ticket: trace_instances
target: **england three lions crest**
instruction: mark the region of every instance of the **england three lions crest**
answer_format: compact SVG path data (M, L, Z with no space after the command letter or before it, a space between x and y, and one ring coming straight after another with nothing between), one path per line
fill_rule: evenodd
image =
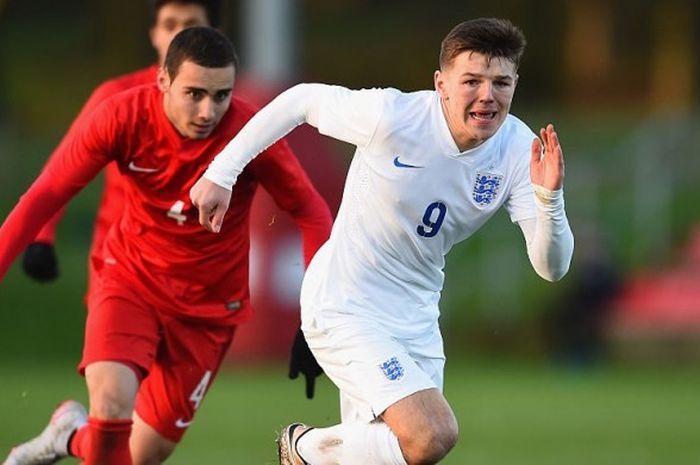
M395 355L379 365L381 369L384 374L390 381L394 381L398 380L404 376L404 369L399 361Z
M476 178L472 192L472 197L474 201L478 206L483 207L492 203L497 196L501 186L503 178L503 176L499 175L477 172Z

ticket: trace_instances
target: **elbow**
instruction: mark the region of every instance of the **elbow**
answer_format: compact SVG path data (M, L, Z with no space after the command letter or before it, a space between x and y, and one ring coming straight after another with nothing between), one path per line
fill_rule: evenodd
M568 262L562 266L556 267L549 267L546 269L541 270L537 269L537 274L543 279L549 282L556 282L561 280L568 272L570 267L570 263Z

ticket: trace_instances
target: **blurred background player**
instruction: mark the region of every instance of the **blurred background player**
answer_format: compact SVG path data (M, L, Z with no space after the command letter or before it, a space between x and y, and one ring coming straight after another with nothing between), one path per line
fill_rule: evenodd
M250 318L248 281L249 218L251 203L259 183L294 220L302 232L305 264L328 237L331 221L329 209L313 186L285 142L273 145L247 169L236 189L235 206L228 211L226 226L215 236L203 230L197 222L197 213L188 199L188 191L213 158L254 113L254 108L231 96L237 61L232 45L222 34L212 28L198 27L185 29L173 39L155 85L140 86L109 98L74 129L0 228L0 279L14 259L35 236L38 230L106 165L115 160L123 178L124 200L120 220L109 229L102 246L93 257L94 272L89 295L84 349L80 369L85 375L90 403L89 417L78 402L66 401L55 412L44 433L12 450L4 465L52 463L71 453L90 465L159 464L170 455L186 431L219 368L237 325Z
M487 18L459 23L443 40L440 52L440 69L434 72L435 91L403 93L395 89L350 90L336 85L302 84L287 90L261 110L220 153L191 191L192 202L199 209L200 221L210 231L220 229L239 175L258 153L302 123L310 123L322 133L357 146L332 236L314 258L304 278L301 301L303 333L322 368L340 390L342 423L328 428L311 428L297 422L282 430L279 440L280 465L393 464L437 464L457 442L457 420L442 392L445 357L439 323L439 302L444 280L445 256L453 245L469 237L503 206L524 235L530 262L540 278L556 282L567 273L573 252L573 238L565 212L563 192L564 166L563 153L552 124L540 130L538 138L522 121L509 114L518 78L517 70L526 43L522 32L506 20Z
M173 37L184 28L195 26L219 27L221 20L221 0L149 0L149 12L151 20L149 32L151 44L156 52L158 61L151 66L108 80L96 88L81 110L61 143L54 153L58 151L74 130L84 122L101 102L113 95L136 86L155 82L158 69L164 61L168 46ZM288 330L291 318L297 324L296 317L299 306L295 303L291 309L288 304L276 297L274 292L266 291L257 296L259 307L267 310L237 339L237 355L243 353L245 357L266 357L265 350L277 351L275 344L286 346ZM88 265L88 293L93 270L92 257L99 253L101 245L110 226L118 221L123 208L123 190L121 176L116 163L109 163L104 170L104 183L102 196L96 215ZM63 208L52 220L43 227L33 243L28 246L23 257L23 269L31 277L40 282L52 281L58 277L59 267L54 245L57 227L63 215ZM315 379L323 372L310 353L300 331L298 331L292 344L289 377L296 378L300 372L305 378L307 398L313 398ZM295 225L290 225L282 218L273 233L268 226L264 231L254 227L254 233L259 236L258 247L268 248L286 234L296 234ZM328 152L327 143L309 129L304 135L296 134L291 143L298 151ZM337 209L335 197L324 184L338 176L336 167L317 163L318 167L310 167L325 174L312 177L321 185L323 195ZM267 102L263 85L249 77L243 84L244 91L239 95L257 105ZM253 206L254 214L278 213L273 199L263 195L258 205ZM280 337L271 344L267 336L270 331L277 331ZM265 281L265 276L257 276L258 281ZM266 264L266 271L273 265Z
M157 62L150 66L106 81L96 88L86 102L54 153L58 153L75 130L86 120L99 104L112 95L137 86L156 82L158 68L163 64L168 47L173 37L184 28L195 26L207 26L218 27L220 20L220 0L149 0L151 23L149 34L151 43L157 54ZM41 229L33 243L28 246L23 257L23 268L29 276L40 282L51 281L58 277L59 267L54 245L57 226L63 215L63 210ZM123 191L120 174L116 163L111 163L104 169L104 184L102 197L97 212L90 251L90 256L98 252L107 231L112 224L118 221L123 207ZM89 281L93 268L89 265Z

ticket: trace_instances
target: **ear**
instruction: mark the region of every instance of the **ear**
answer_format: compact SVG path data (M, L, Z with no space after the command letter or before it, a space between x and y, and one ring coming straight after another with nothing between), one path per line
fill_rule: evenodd
M168 73L164 66L160 66L158 71L157 80L157 84L160 91L164 93L168 91L170 86L170 78Z
M434 81L435 89L443 100L447 98L447 93L445 87L444 77L442 72L439 70L434 71Z

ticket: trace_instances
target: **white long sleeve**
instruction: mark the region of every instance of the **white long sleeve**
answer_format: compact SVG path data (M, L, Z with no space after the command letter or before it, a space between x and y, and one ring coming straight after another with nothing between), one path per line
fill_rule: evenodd
M230 190L235 183L238 176L249 162L259 154L301 124L308 123L317 126L318 112L322 106L326 96L333 92L333 86L318 84L299 84L282 93L256 114L213 160L205 173L204 177L220 186Z
M525 220L518 223L525 237L529 259L533 267L539 276L548 281L556 281L562 278L568 271L573 253L574 239L565 212L563 190L551 191L535 185L535 201L537 208L537 215L536 219Z

